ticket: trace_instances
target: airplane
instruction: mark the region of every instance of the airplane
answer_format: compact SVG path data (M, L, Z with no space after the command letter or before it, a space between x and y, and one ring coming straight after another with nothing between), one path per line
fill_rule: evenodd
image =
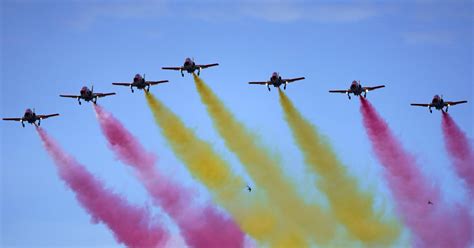
M448 101L444 101L443 98L438 95L435 95L433 98L431 103L427 104L422 104L412 103L411 106L417 106L428 107L431 114L432 112L432 107L435 107L436 110L441 110L442 112L444 107L446 107L447 108L443 111L447 113L448 111L448 107L451 106L464 103L467 103L467 101L454 101L456 102Z
M144 73L143 78L140 74L136 74L133 79L133 82L131 83L112 83L113 85L126 86L130 87L133 94L134 90L133 88L136 87L137 89L141 89L145 90L146 87L146 92L149 92L150 86L157 85L157 84L169 82L168 80L152 81L146 81Z
M249 192L251 192L252 188L248 185L246 187Z
M193 74L196 69L198 71L197 74L199 76L202 69L208 68L211 67L220 65L217 63L210 64L198 65L195 64L194 59L188 58L186 58L184 63L183 66L177 67L162 67L163 70L179 70L183 78L184 76L183 70L184 71L186 71L191 74L192 72Z
M111 95L115 95L115 93L114 92L110 93L94 93L93 90L93 85L90 90L88 87L84 86L83 86L80 91L80 94L78 95L60 95L60 97L73 98L77 98L78 100L79 105L81 105L81 99L85 100L87 102L92 101L95 105L97 102L97 98L99 98Z
M366 95L368 91L370 91L381 88L385 87L385 85L380 85L372 87L362 87L360 83L360 79L359 81L354 80L351 84L349 89L345 90L329 90L330 93L342 93L347 94L349 99L351 99L350 93L351 95L351 93L355 95L356 96L362 95L363 92L364 94L364 98L366 98Z
M56 116L60 116L59 115L58 113L46 115L37 115L34 110L32 110L28 108L29 109L26 109L23 117L19 118L3 118L3 120L8 121L17 121L21 122L22 126L25 127L24 121L25 123L25 121L36 126L40 126L42 118L43 119L45 119ZM35 123L38 121L38 124Z
M255 84L262 85L266 85L268 89L269 92L270 90L270 85L274 85L272 86L279 88L281 85L285 85L284 86L285 91L286 89L287 84L292 82L305 79L305 77L301 77L288 79L282 79L278 72L273 72L271 76L269 81L257 81L249 82L249 84Z
M434 205L433 202L432 203L429 199L428 204L430 205Z

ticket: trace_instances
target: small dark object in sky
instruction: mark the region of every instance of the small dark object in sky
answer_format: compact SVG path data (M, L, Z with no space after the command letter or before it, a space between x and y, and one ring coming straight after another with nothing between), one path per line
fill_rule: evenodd
M251 192L252 188L248 185L246 187L249 192Z
M428 200L428 204L434 205L433 204L433 202L429 201Z

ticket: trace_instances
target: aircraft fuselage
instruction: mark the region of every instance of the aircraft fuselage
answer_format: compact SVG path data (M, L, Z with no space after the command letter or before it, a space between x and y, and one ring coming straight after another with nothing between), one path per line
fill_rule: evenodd
M363 93L365 93L364 89L362 88L361 84L358 83L354 81L351 85L350 88L350 93L354 94L355 96L359 96Z
M131 86L134 87L136 87L138 89L143 89L147 87L147 85L145 79L140 77L140 78L135 77L133 82Z
M444 101L440 96L436 95L435 95L432 100L431 105L432 106L429 106L430 113L431 111L431 107L433 107L437 110L443 110L444 107L446 107L446 109L445 111L447 112L448 107L445 103Z
M92 90L88 89L87 87L83 87L80 92L80 98L86 101L87 102L91 101L95 101L96 98L93 93Z
M35 123L38 119L35 113L25 113L24 117L23 118L24 121L26 121L31 124Z
M24 123L25 121L30 124L35 124L36 126L36 122L39 121L38 125L40 125L40 120L35 113L36 112L31 111L31 109L27 109L24 114L23 119L22 117L21 123L23 127L25 126Z
M272 76L270 79L270 83L275 87L279 88L281 85L286 83L287 82L283 82L281 76Z
M198 76L200 73L201 68L198 68L195 63L195 62L189 59L186 59L183 65L183 70L182 68L181 73L182 75L184 70L185 71L191 74L192 72L193 74L195 70L198 70Z

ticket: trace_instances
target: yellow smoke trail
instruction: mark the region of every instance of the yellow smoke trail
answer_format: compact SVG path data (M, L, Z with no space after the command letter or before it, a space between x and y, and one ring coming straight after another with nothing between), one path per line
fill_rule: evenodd
M263 148L256 143L256 138L238 121L234 117L230 112L218 98L200 78L194 75L195 82L202 101L206 105L207 110L213 121L214 126L225 141L226 146L235 153L240 161L258 184L264 187L271 201L277 205L285 215L281 217L293 222L299 225L301 231L305 236L314 240L319 244L326 244L334 238L337 226L333 218L327 215L327 211L323 211L318 205L306 203L298 197L295 188L283 174L280 163L271 157L266 149Z
M290 127L297 144L303 153L306 164L310 166L320 177L316 183L317 187L326 195L331 206L332 211L339 221L345 225L350 234L351 234L367 244L382 244L386 245L390 244L396 240L400 233L400 226L395 220L387 221L382 220L380 215L373 210L373 195L368 192L363 192L359 187L355 178L349 175L346 169L337 158L328 144L318 133L315 127L301 116L289 99L281 90L279 90L280 100L280 104L284 110L285 118Z
M215 152L210 144L198 138L193 131L186 127L182 121L156 98L151 94L147 93L146 96L147 101L152 111L156 122L175 153L184 163L193 175L207 186L211 191L215 200L226 209L227 209L243 230L255 239L262 245L269 245L272 247L307 247L305 240L296 233L288 232L283 232L284 223L282 223L278 212L268 204L265 196L254 192L248 193L244 188L246 184L241 177L235 175L231 170L230 165Z

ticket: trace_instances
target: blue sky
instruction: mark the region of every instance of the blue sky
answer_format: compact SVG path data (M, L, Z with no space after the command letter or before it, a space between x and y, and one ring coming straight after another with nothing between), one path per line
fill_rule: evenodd
M361 80L363 85L386 84L386 88L369 93L368 98L377 108L407 149L417 156L420 167L433 183L441 187L448 202L465 201L465 192L452 170L443 144L440 112L429 114L428 109L409 107L410 102L429 102L434 94L443 94L447 100L469 100L468 104L450 108L450 113L469 137L473 138L473 1L394 1L320 2L254 1L229 3L178 1L5 1L1 2L1 117L20 117L26 108L35 108L38 113L60 112L61 116L43 121L44 128L72 155L111 188L124 195L135 204L152 205L145 191L129 169L115 159L102 136L91 106L57 96L63 93L77 93L83 85L93 85L97 92L115 91L118 95L101 99L99 103L114 114L149 149L159 155L159 168L186 184L199 187L204 200L207 196L206 190L193 180L170 150L155 124L141 91L131 95L129 88L113 87L111 82L131 80L135 73L146 73L148 80L169 79L170 83L154 87L150 90L177 114L204 139L212 143L219 152L234 165L237 172L247 175L213 128L189 74L182 78L178 72L162 71L161 66L180 66L185 57L194 57L198 63L220 63L219 67L203 70L202 77L240 120L248 126L283 161L287 175L298 180L302 196L310 198L317 195L308 175L304 174L301 154L296 147L283 117L276 90L269 93L264 87L247 85L248 81L266 80L274 70L284 77L306 76L306 80L290 85L286 92L298 108L329 140L340 158L353 174L361 179L364 187L376 188L378 200L392 204L381 173L381 168L373 155L362 125L358 100L327 93L329 89L346 89L353 79ZM0 167L1 221L0 246L65 245L116 245L112 235L104 226L91 224L90 218L58 177L55 168L31 125L24 129L17 123L2 122Z

